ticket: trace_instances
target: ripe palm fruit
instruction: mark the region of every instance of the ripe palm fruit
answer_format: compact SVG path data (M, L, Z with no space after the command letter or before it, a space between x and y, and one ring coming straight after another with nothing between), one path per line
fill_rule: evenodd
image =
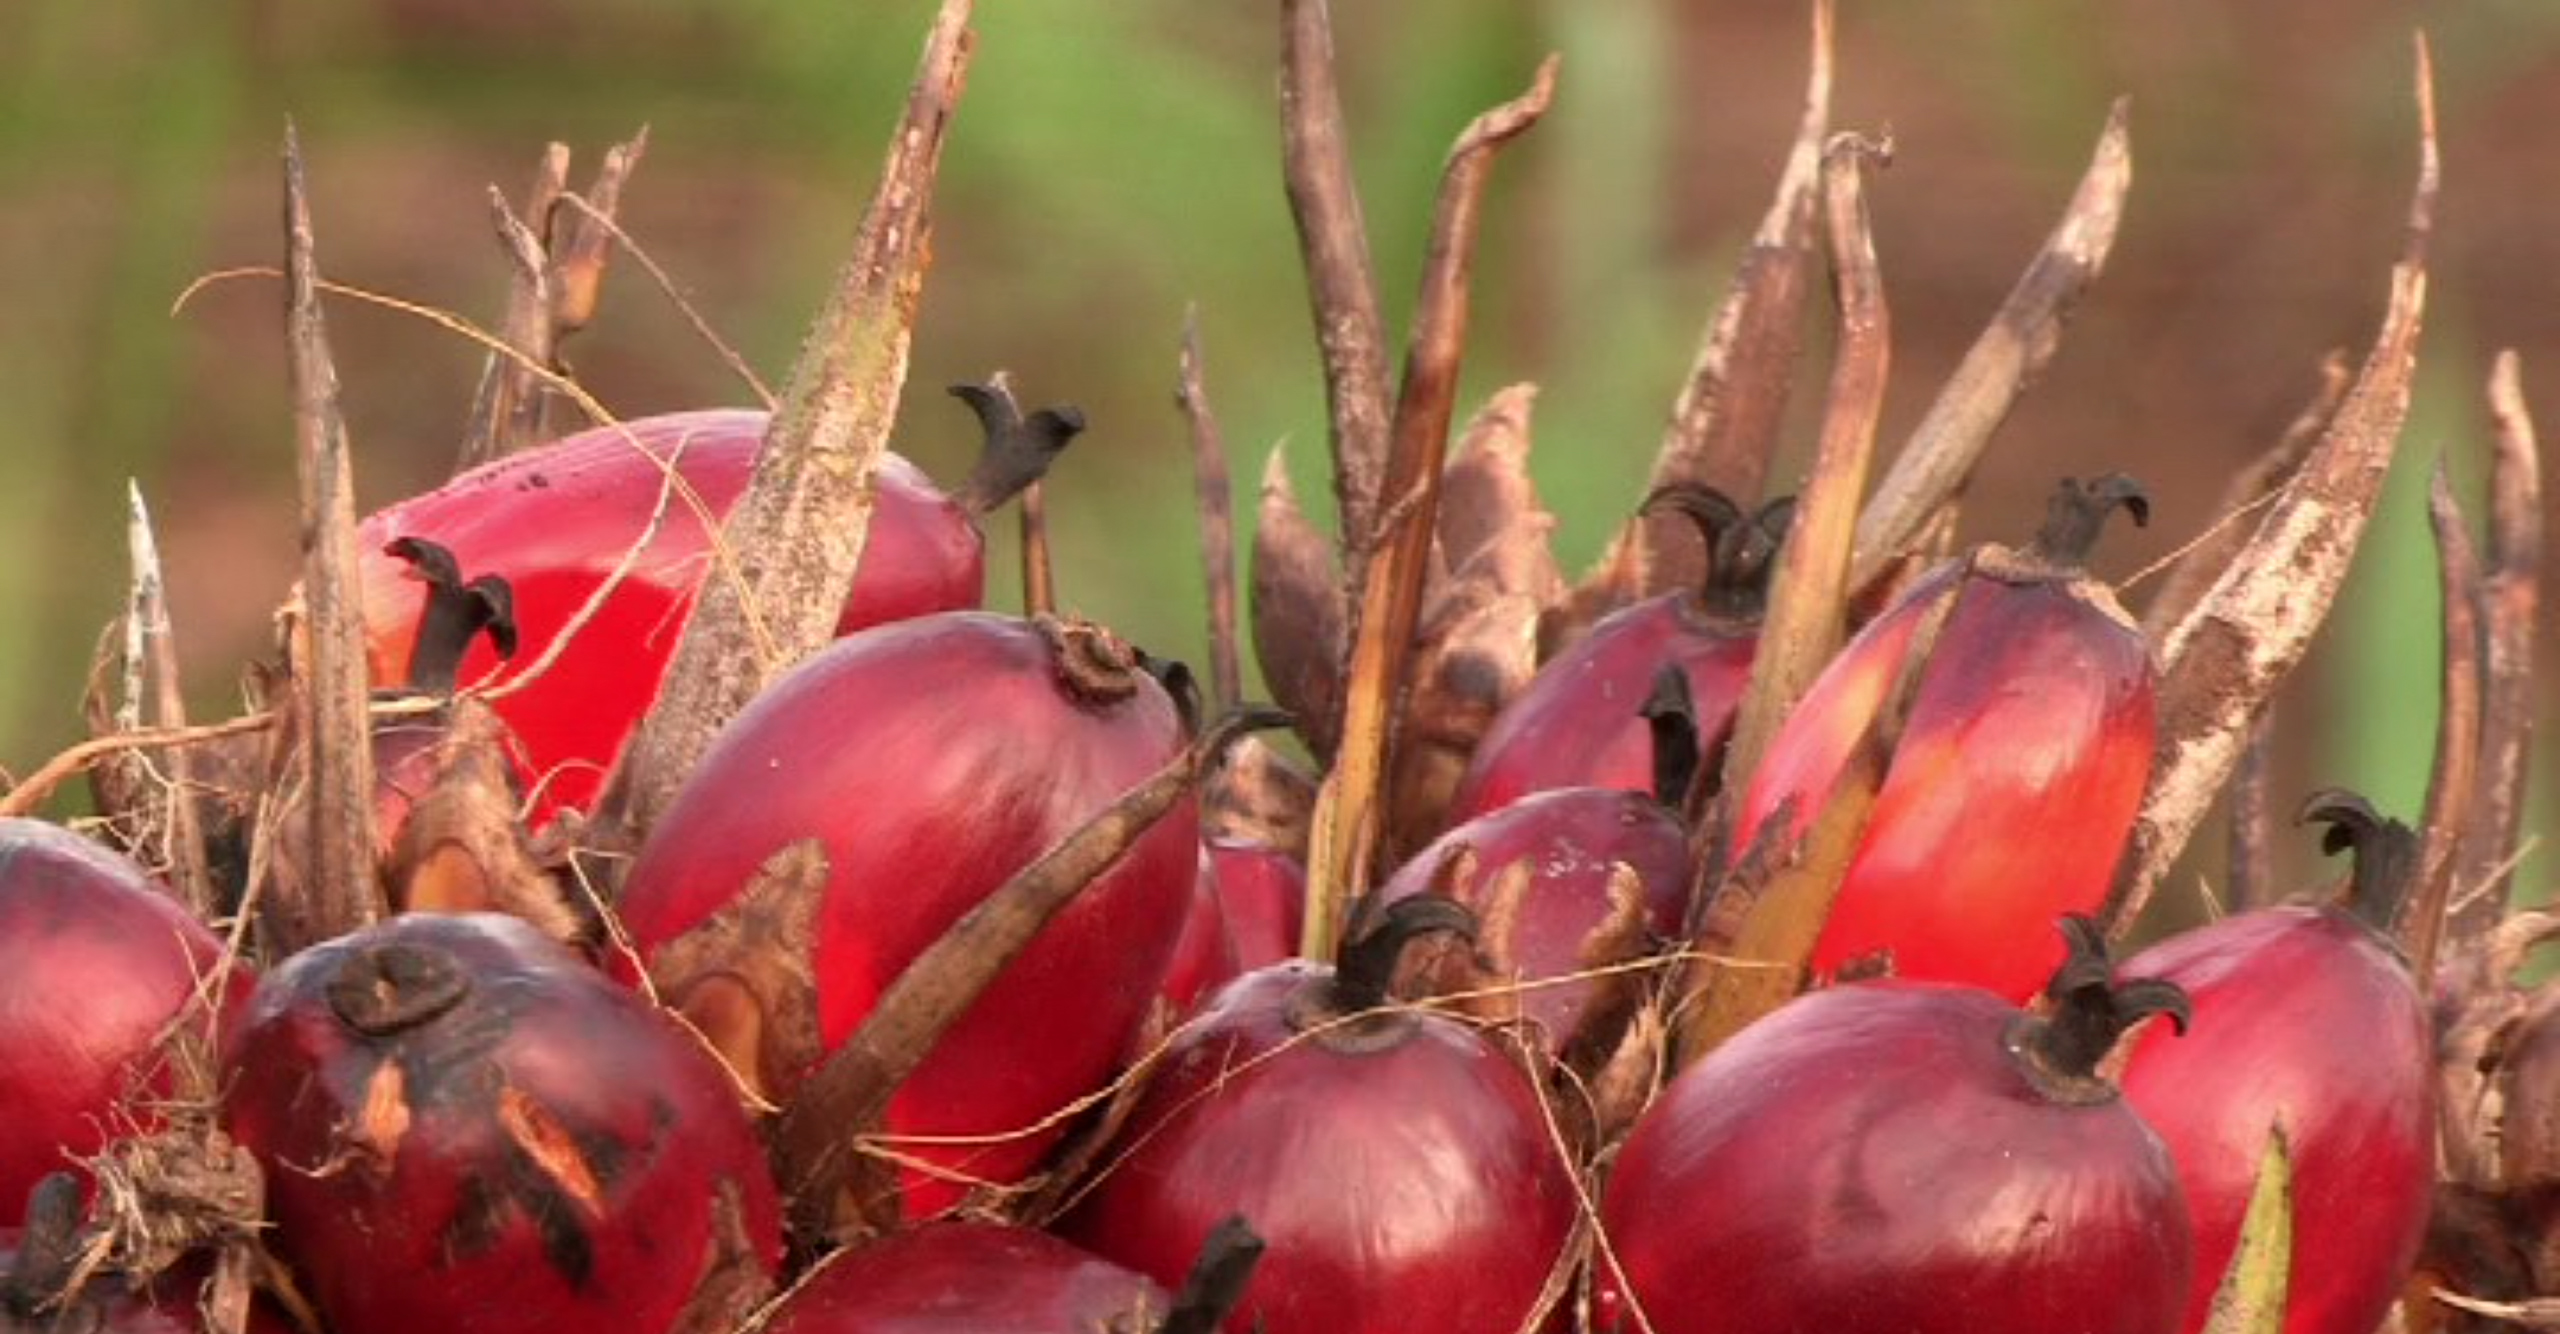
M2047 926L2060 914L2094 911L2103 900L2148 780L2156 736L2153 668L2146 640L2107 587L2086 575L2084 562L2110 511L2120 504L2143 522L2148 502L2130 479L2112 475L2086 485L2066 478L2055 494L2044 529L2024 551L1987 543L1929 573L1847 645L1806 694L1771 743L1742 801L1732 847L1750 849L1774 814L1794 803L1786 840L1798 839L1832 799L1861 747L1880 747L1888 756L1869 814L1810 962L1818 979L1880 974L1981 986L2016 1002L2032 996L2060 958Z
M2304 817L2328 823L2324 847L2355 850L2355 868L2344 895L2326 904L2284 906L2233 916L2164 941L2127 962L2126 969L2177 983L2191 996L2199 1032L2178 1043L2147 1035L2134 1046L2122 1080L2127 1098L2170 1146L2194 1221L2198 1260L2185 1329L2204 1326L2217 1280L2234 1252L2268 1130L2282 1128L2293 1158L2294 1261L2286 1300L2286 1334L2365 1334L2381 1325L2415 1259L2429 1219L2435 1169L2434 1048L2421 996L2387 930L2417 876L2416 837L2406 825L2384 820L2360 797L2328 790L2312 797Z
M2174 985L2114 979L2093 923L2071 919L2069 956L2050 982L2051 1014L2037 1017L1974 987L1893 981L1852 984L1803 995L1749 1027L1678 1076L1637 1122L1612 1169L1601 1217L1624 1280L1603 1296L1599 1328L1672 1334L2174 1334L2194 1261L2192 1234L2169 1153L2098 1068L2130 1027L2153 1013L2184 1021L2185 1006ZM1623 1308L1629 1294L1643 1307L1644 1325Z
M1683 486L1656 492L1644 508L1671 507L1694 521L1711 553L1710 575L1701 589L1663 594L1611 614L1541 667L1527 688L1503 709L1474 754L1453 798L1449 818L1454 825L1507 805L1533 792L1566 786L1648 790L1653 774L1651 746L1639 709L1665 663L1685 673L1699 731L1710 751L1728 730L1749 676L1770 567L1794 507L1789 499L1776 500L1748 518L1712 487Z

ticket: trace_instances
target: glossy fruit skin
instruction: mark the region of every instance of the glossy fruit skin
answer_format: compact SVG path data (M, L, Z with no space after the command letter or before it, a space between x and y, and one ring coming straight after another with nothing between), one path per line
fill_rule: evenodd
M1042 1232L984 1222L941 1222L902 1232L838 1255L812 1274L773 1313L765 1334L1102 1334L1117 1329L1149 1331L1170 1305L1167 1293L1153 1281Z
M201 979L221 978L211 990L227 1016L236 1014L254 982L244 969L223 965L223 944L157 887L132 861L57 826L30 819L0 818L0 1109L0 1227L20 1222L29 1191L40 1178L102 1148L123 1095L138 1094L124 1109L150 1127L149 1104L171 1092L165 1075L135 1079L162 1033L188 1006Z
M1860 633L1823 672L1775 737L1740 806L1734 846L1747 847L1785 800L1799 799L1794 832L1800 835L1831 793L1854 743L1895 689L1921 626L1943 599L1954 599L1920 673L1890 764L1810 965L1820 979L1860 971L1889 953L1893 976L1977 985L2019 1003L2035 995L2061 958L2050 924L2062 913L2095 911L2103 901L2148 780L2156 739L2154 672L2141 634L2065 580L2008 578L1951 568L1935 573Z
M1507 866L1526 860L1532 869L1520 910L1510 921L1507 952L1525 982L1555 978L1651 952L1593 939L1613 917L1609 886L1613 863L1630 865L1642 880L1644 925L1655 938L1677 938L1690 885L1687 830L1667 808L1639 792L1584 787L1541 791L1449 830L1400 868L1380 890L1380 901L1388 903L1432 891L1443 863L1464 847L1478 859L1469 889L1456 895L1476 912L1485 934L1505 930L1503 919L1476 896L1493 885ZM1527 989L1520 996L1522 1014L1539 1028L1555 1051L1582 1029L1605 988L1591 979ZM1605 958L1590 957L1585 944L1621 946Z
M1220 896L1215 864L1205 847L1199 852L1200 867L1176 944L1159 985L1159 995L1173 1018L1188 1012L1198 999L1242 973L1236 946Z
M715 559L705 521L720 522L746 485L768 416L751 410L704 410L659 416L576 434L469 471L441 487L377 511L358 527L369 660L378 686L402 683L425 594L405 563L382 550L397 537L424 537L450 550L465 575L499 575L511 588L522 643L514 671L538 660L646 530L659 504L665 470L631 443L675 460L675 470L701 499L699 512L679 495L668 502L660 529L595 619L536 682L496 703L500 715L515 731L531 781L552 775L534 814L536 825L561 806L586 807L637 719L652 702L694 594ZM869 542L838 632L934 611L976 607L983 593L983 539L970 515L906 460L892 453L881 460ZM480 642L463 657L460 681L479 682L501 664L488 644Z
M2167 1151L2121 1099L2061 1102L2031 1080L2003 1042L2022 1012L1976 988L1882 981L1806 994L1751 1026L1675 1079L1635 1125L1612 1171L1601 1213L1630 1285L1658 1334L2168 1334L2177 1329L2192 1264L2190 1229ZM1618 1330L1639 1327L1617 1310Z
M1173 758L1186 742L1175 702L1151 679L1138 675L1127 697L1103 703L1078 697L1060 675L1062 659L1032 621L956 611L875 627L840 640L775 683L725 730L661 818L631 868L618 909L667 1003L685 1006L693 978L752 970L756 960L708 959L689 977L669 973L670 946L737 902L765 859L795 840L820 839L829 866L808 939L819 1051L799 1060L776 1058L755 1073L767 1097L785 1098L821 1056L851 1035L880 993L919 952L1034 858ZM890 1134L989 1135L1026 1128L1106 1082L1157 992L1198 879L1197 812L1187 796L1096 883L1079 894L954 1026L890 1104ZM1058 1130L978 1144L901 1147L979 1180L1012 1181L1035 1165ZM960 1187L909 1171L903 1198L911 1218L956 1204ZM806 997L763 996L763 1007L808 1006Z
M1260 1319L1269 1334L1406 1334L1425 1311L1434 1334L1511 1334L1534 1303L1574 1221L1574 1195L1519 1059L1463 1023L1429 1014L1399 1039L1368 1051L1343 1051L1300 1037L1287 1018L1294 999L1331 969L1293 960L1249 973L1213 996L1165 1056L1091 1194L1060 1230L1097 1253L1174 1286L1181 1282L1208 1231L1229 1214L1242 1214L1270 1245L1225 1330L1247 1334Z
M1709 745L1730 728L1757 647L1757 624L1704 613L1691 593L1675 591L1627 607L1604 619L1541 668L1524 691L1505 706L1484 736L1455 790L1448 818L1454 825L1510 804L1531 793L1565 786L1651 791L1653 750L1648 724L1638 713L1663 665L1677 665L1688 678L1699 734Z
M2171 1147L2196 1227L2197 1269L2184 1329L2201 1329L2217 1278L2230 1262L2271 1120L2284 1125L2293 1157L2296 1263L2288 1292L2286 1334L2364 1334L2379 1327L2413 1264L2428 1221L2435 1170L2432 1045L2422 1006L2404 963L2373 931L2338 909L2291 906L2237 915L2164 941L2125 963L2125 972L2175 981L2189 992L2195 1011L2195 1031L2183 1040L2150 1033L2137 1040L2123 1076L2125 1096Z
M1220 903L1236 953L1238 974L1297 956L1303 917L1306 874L1302 863L1286 853L1259 843L1213 837L1203 841L1213 866Z
M668 1331L697 1297L723 1304L768 1282L780 1263L779 1204L764 1156L726 1072L678 1024L517 919L497 914L415 914L298 953L265 979L230 1045L226 1127L265 1167L276 1246L332 1328L391 1334ZM457 1002L414 1021L372 1032L346 998L368 992L373 960L440 959L464 987Z

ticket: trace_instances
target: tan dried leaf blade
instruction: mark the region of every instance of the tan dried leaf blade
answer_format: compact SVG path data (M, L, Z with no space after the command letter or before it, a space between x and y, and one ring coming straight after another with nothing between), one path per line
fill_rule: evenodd
M2278 1334L2283 1328L2292 1257L2291 1156L2281 1127L2271 1126L2235 1251L2214 1296L2202 1334Z

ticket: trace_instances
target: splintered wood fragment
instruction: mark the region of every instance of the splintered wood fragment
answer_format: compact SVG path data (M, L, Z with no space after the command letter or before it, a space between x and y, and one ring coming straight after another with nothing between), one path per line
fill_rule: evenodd
M2527 780L2537 688L2533 672L2544 522L2536 434L2522 390L2518 355L2510 348L2497 356L2487 390L2496 439L2490 475L2489 540L2480 600L2484 657L2481 753L2473 811L2455 877L2457 899L2447 929L2456 948L2485 934L2505 915Z
M1391 762L1391 729L1431 557L1439 491L1468 319L1468 281L1483 191L1497 149L1536 124L1552 100L1557 60L1552 54L1541 64L1528 93L1480 115L1461 133L1449 156L1436 204L1397 408L1387 478L1388 505L1377 526L1378 549L1362 569L1338 752L1319 799L1313 834L1301 948L1308 958L1331 959L1343 906L1367 888L1383 826L1383 785Z
M1328 396L1334 485L1346 561L1345 588L1358 588L1366 555L1375 546L1375 522L1387 461L1391 428L1386 342L1362 211L1350 164L1336 72L1328 0L1283 0L1280 91L1285 185L1300 244Z
M2251 729L2232 780L2229 819L2226 901L2234 912L2274 906L2282 892L2275 883L2271 850L2272 806L2268 789L2272 773L2273 709L2265 710Z
M812 1073L786 1108L772 1138L798 1236L804 1244L859 1225L858 1210L846 1196L859 1159L856 1141L874 1129L897 1088L928 1056L937 1042L1068 903L1112 865L1218 761L1227 747L1250 732L1284 724L1285 714L1249 707L1222 717L1179 755L1024 867L917 955L882 992L861 1025Z
M2440 456L2431 478L2429 511L2439 563L2441 606L2440 716L2421 837L2419 884L2406 907L2399 934L2408 947L2413 976L2424 984L2433 977L2462 845L2469 830L2479 771L2483 664L2478 597L2481 581L2478 558Z
M135 730L143 719L139 712L142 690L132 688L141 680L149 681L152 724L164 728L186 728L187 719L174 636L160 557L150 516L138 484L128 480L128 536L133 585L126 613L128 619L127 708L134 711L125 730ZM166 776L158 823L168 843L168 881L200 921L213 922L220 915L204 845L200 804L193 779L194 763L188 752L180 747L164 758Z
M2207 532L2186 546L2143 616L2144 633L2156 645L2190 612L2255 531L2261 511L2275 493L2285 486L2326 430L2344 400L2354 375L2344 352L2335 349L2322 360L2315 395L2285 429L2279 439L2232 477L2214 510Z
M2344 400L2313 450L2194 608L2157 641L2162 670L2158 692L2159 740L2150 784L2110 897L2107 916L2111 936L2127 933L2219 792L2265 702L2300 659L2335 598L2380 493L2407 412L2427 289L2426 253L2440 181L2431 75L2425 40L2418 39L2415 83L2419 125L2419 169L2407 220L2403 255L2392 271L2389 303L2380 330Z
M972 0L942 0L876 191L856 234L853 249L791 375L746 487L722 533L735 575L707 579L671 659L663 695L637 730L609 785L602 812L626 837L643 837L720 728L770 681L828 642L868 536L875 470L896 416L930 249L931 206L941 153L975 40L968 28Z
M381 895L374 862L374 775L368 711L370 684L364 644L351 464L338 383L319 300L317 264L298 133L288 121L283 158L289 360L299 461L304 625L308 646L304 672L292 691L306 794L306 876L296 902L269 903L267 916L278 955L372 922L381 915Z
M1855 516L1868 474L1889 368L1890 323L1864 194L1864 173L1870 160L1886 161L1891 147L1853 135L1839 135L1826 147L1823 169L1826 232L1834 271L1839 327L1836 356L1816 451L1771 588L1760 642L1727 755L1722 791L1743 793L1778 727L1841 643Z
M2059 224L1964 357L1878 485L1858 523L1851 583L1861 586L1920 534L1933 512L1962 489L1995 432L2028 386L2054 357L2070 309L2103 269L2121 220L2132 174L2127 101L2114 102L2091 160Z
M1220 429L1207 394L1196 305L1186 311L1175 397L1189 428L1199 529L1198 533L1207 601L1211 673L1209 707L1214 711L1229 707L1241 698L1231 485L1228 463Z
M1728 291L1708 326L1653 462L1648 491L1679 483L1704 483L1744 502L1759 494L1780 433L1804 339L1805 310L1814 281L1823 147L1828 137L1834 63L1834 6L1831 0L1813 5L1809 69L1802 116L1773 200L1740 260ZM1696 587L1706 563L1691 527L1671 513L1659 512L1641 518L1643 590Z

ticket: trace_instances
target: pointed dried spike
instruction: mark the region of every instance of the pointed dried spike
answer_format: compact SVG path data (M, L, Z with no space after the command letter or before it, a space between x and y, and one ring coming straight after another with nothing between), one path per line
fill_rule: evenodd
M2463 842L2470 834L2480 761L2484 685L2479 600L2482 581L2476 555L2441 455L2430 480L2430 518L2439 561L2441 608L2440 715L2421 836L2417 885L2404 909L2398 935L2406 944L2413 972L2423 987L2431 986Z
M626 141L609 147L584 197L587 207L554 219L545 229L550 239L553 277L551 314L555 344L591 324L599 302L605 273L616 242L614 223L623 189L645 155L650 131L644 124Z
M1274 447L1265 465L1251 559L1253 645L1264 680L1278 703L1298 718L1298 732L1320 761L1328 761L1338 738L1347 614L1330 544L1301 512L1287 473L1280 445Z
M876 1124L894 1093L956 1021L1036 937L1047 923L1165 815L1232 743L1247 733L1285 724L1285 713L1246 707L1222 718L1183 752L1018 872L912 960L881 994L859 1028L824 1061L786 1108L772 1138L796 1229L805 1242L834 1231L857 1160L853 1142Z
M556 366L556 331L552 315L554 300L549 227L555 205L566 189L571 154L565 143L548 144L520 216L497 186L487 187L486 201L493 233L508 264L509 294L499 325L499 337L523 359L491 353L486 360L454 468L457 474L526 447L539 439L547 391L533 371Z
M1958 366L1879 484L1858 521L1851 583L1862 584L1917 535L1936 508L1960 492L1996 430L2027 387L2053 358L2070 308L2102 270L2116 235L2131 181L2127 100L2119 98L2112 106L2091 161L2059 224Z
M1804 338L1805 310L1814 288L1820 208L1819 178L1823 148L1828 139L1833 70L1834 5L1828 0L1813 5L1807 85L1800 123L1774 196L1708 329L1677 400L1651 472L1650 489L1681 482L1704 483L1746 500L1759 494L1779 436ZM1667 517L1649 519L1641 526L1645 591L1696 587L1705 570L1704 557L1691 549L1687 534Z
M875 471L896 418L930 250L931 208L940 160L972 49L971 0L942 0L879 182L831 295L803 348L748 483L723 532L734 565L706 580L665 673L666 688L627 746L601 804L602 818L632 840L642 839L719 730L770 681L828 642L868 537Z
M319 279L298 133L288 121L283 149L288 298L286 314L301 483L302 589L309 643L306 680L298 681L293 704L302 713L300 761L307 780L306 869L300 901L265 904L270 944L280 955L369 923L381 916L381 894L374 863L374 779L368 710L370 686L364 642L351 464L336 375L318 297Z
M1241 698L1232 488L1223 437L1207 395L1197 307L1187 308L1179 359L1176 399L1189 427L1209 632L1211 707L1224 709Z
M1391 713L1402 686L1429 564L1452 407L1470 313L1468 284L1484 188L1496 151L1539 121L1552 99L1558 58L1544 60L1526 94L1481 114L1462 131L1448 158L1435 208L1395 417L1384 490L1385 506L1373 533L1377 548L1362 570L1346 676L1342 725L1333 776L1320 797L1313 830L1302 954L1319 960L1332 957L1340 910L1366 889L1385 830L1384 786L1391 769Z
M1350 558L1345 587L1356 586L1372 540L1392 435L1387 346L1358 193L1352 173L1336 76L1328 0L1285 0L1281 7L1283 48L1280 84L1284 180L1300 242L1328 395L1334 480L1340 526Z
M2447 931L2456 951L2484 936L2506 912L2527 781L2537 690L2534 669L2544 516L2534 424L2523 396L2518 355L2510 348L2497 355L2487 392L2496 435L2491 471L2488 557L2481 592L2485 678L2480 762L2473 815L2455 879L2457 900Z
M2376 339L2335 417L2250 537L2193 609L2159 640L2158 745L2152 778L2105 914L2112 934L2121 937L2132 925L2222 787L2260 710L2302 656L2336 596L2376 502L2407 413L2427 289L2427 251L2440 181L2430 63L2422 37L2415 58L2420 158L2401 258L2392 271L2389 303Z
M2236 1248L2212 1299L2201 1334L2279 1334L2285 1327L2285 1311L2293 1261L2292 1165L2289 1147L2280 1124L2271 1123Z
M133 571L133 594L127 613L140 652L128 666L129 680L138 665L150 683L152 725L168 730L187 727L183 684L158 545L149 512L138 484L128 479L128 549ZM161 763L166 767L165 820L171 855L168 881L200 921L215 921L219 911L203 838L203 824L193 758L184 747L171 750ZM129 696L127 706L139 708L140 698Z
M1497 391L1466 426L1443 479L1437 521L1440 550L1453 577L1497 591L1530 597L1543 606L1562 596L1564 578L1550 546L1557 519L1543 505L1529 469L1532 416L1538 389L1523 382Z

